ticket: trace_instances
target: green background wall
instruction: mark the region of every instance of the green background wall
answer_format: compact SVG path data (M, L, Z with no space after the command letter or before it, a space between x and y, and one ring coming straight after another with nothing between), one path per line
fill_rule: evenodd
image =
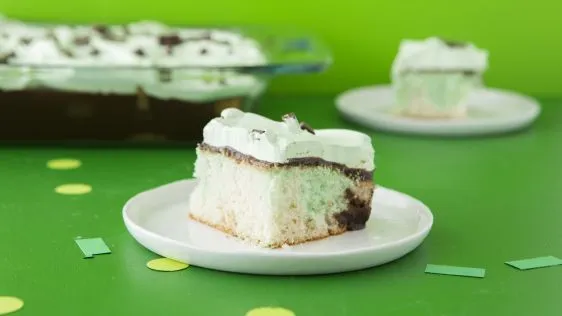
M562 96L562 0L478 0L466 1L444 0L332 0L319 1L311 0L215 0L211 1L151 0L0 0L0 12L18 18L43 21L95 22L121 22L139 19L156 19L171 23L196 24L267 24L280 25L293 24L319 34L333 48L334 64L326 74L276 79L271 88L271 93L336 93L355 86L388 82L389 69L400 39L408 37L417 38L438 35L453 39L469 40L490 51L490 69L484 78L489 86L511 89L539 96Z

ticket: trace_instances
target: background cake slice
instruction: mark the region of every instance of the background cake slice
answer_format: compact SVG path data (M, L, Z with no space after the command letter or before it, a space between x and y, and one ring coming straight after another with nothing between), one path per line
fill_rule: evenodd
M399 50L392 66L392 79L397 101L395 105L398 114L414 117L425 118L461 118L467 116L467 100L471 91L482 85L482 76L488 66L488 52L467 42L459 42L447 41L436 37L432 37L424 40L405 40L401 42Z
M304 123L299 123L294 114L285 115L280 123L252 113L246 113L230 107L222 112L221 117L211 120L204 129L204 141L198 145L194 176L198 183L190 198L189 216L193 219L259 246L273 248L301 243L342 233L346 231L363 229L370 215L373 190L374 150L369 136L355 131L331 129L314 131Z

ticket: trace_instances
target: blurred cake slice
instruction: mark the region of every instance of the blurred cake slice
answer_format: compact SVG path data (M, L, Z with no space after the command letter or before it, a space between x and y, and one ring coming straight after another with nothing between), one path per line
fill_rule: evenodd
M369 136L355 131L332 129L314 131L304 123L300 123L294 114L286 114L280 123L252 113L245 113L236 109L230 108L223 111L220 118L213 119L204 128L204 140L197 148L194 177L199 181L190 198L189 214L191 218L260 247L273 248L301 243L364 228L371 212L371 201L373 193L374 150Z
M396 95L396 109L399 114L407 116L422 118L461 118L467 116L467 101L471 91L481 86L482 76L488 66L488 52L478 48L471 43L447 41L436 37L432 37L424 40L405 40L401 42L399 51L392 65L392 80Z

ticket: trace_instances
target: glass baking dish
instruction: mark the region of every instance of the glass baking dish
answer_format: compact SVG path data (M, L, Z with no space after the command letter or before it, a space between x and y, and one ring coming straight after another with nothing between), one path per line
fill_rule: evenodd
M254 111L272 78L278 75L321 72L331 65L331 55L328 48L317 38L295 29L268 27L229 27L167 26L159 23L142 21L123 25L63 25L25 24L11 20L0 20L0 141L23 142L97 141L108 142L196 142L201 139L203 126L227 107L236 107L246 111Z

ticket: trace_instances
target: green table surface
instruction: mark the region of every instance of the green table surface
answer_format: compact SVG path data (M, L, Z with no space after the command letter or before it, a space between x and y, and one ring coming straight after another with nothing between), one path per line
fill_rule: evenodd
M0 295L20 296L27 303L16 315L187 315L242 316L246 311L259 306L281 306L293 310L297 316L396 315L562 315L562 266L520 272L505 265L504 261L549 255L562 256L562 106L560 102L543 100L543 114L531 129L514 134L483 138L446 139L402 136L370 131L340 118L330 97L265 99L259 111L275 119L291 110L315 128L344 127L365 131L372 135L376 151L376 182L417 197L431 208L435 216L434 227L426 241L416 250L402 259L386 265L361 271L334 275L287 277L241 275L192 267L181 272L165 273L151 271L145 267L147 260L159 257L140 246L127 232L122 221L121 208L128 198L141 191L176 180L190 177L195 156L193 148L151 149L0 148ZM482 279L424 274L427 263L487 268L486 277ZM73 240L76 236L104 238L114 253L85 260ZM92 184L93 192L79 197L54 194L54 188L60 184L76 182ZM83 161L83 166L76 170L56 171L45 168L47 159L73 157Z

